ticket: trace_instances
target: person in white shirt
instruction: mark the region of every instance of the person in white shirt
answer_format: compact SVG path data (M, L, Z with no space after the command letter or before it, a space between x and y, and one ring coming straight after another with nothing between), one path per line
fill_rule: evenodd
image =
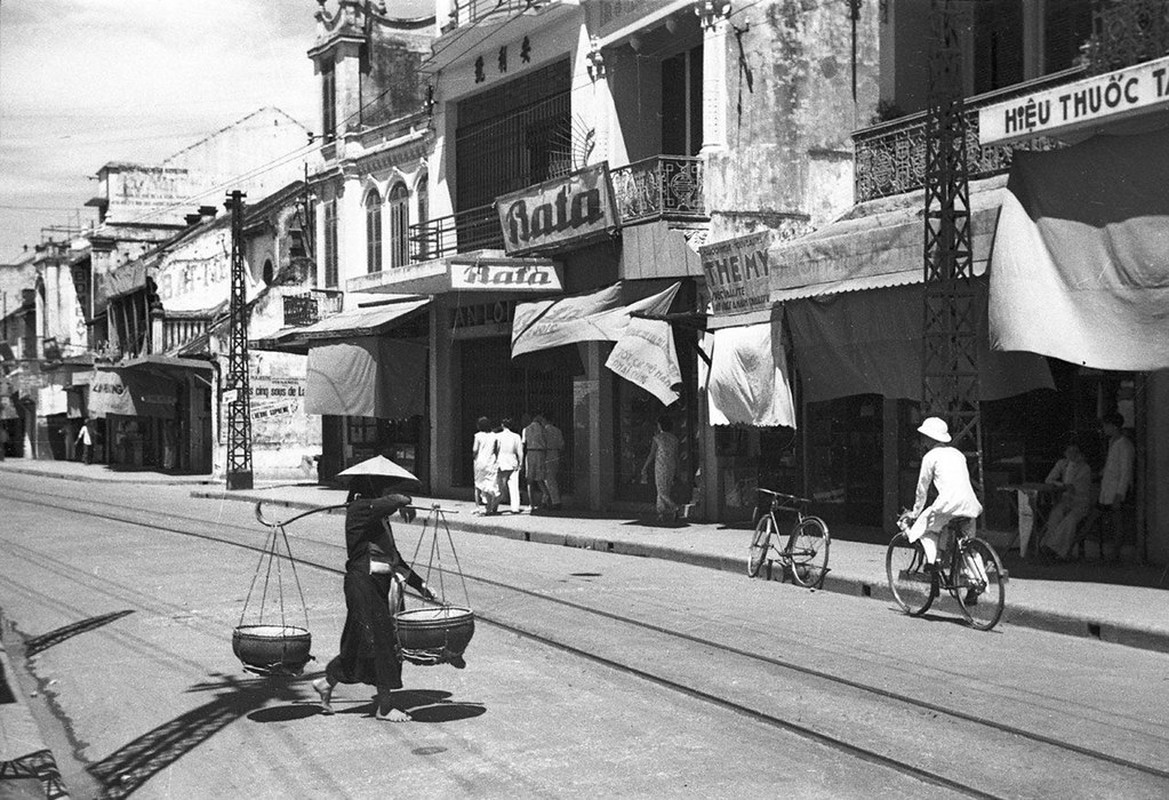
M1057 462L1046 478L1045 483L1061 486L1062 494L1048 517L1039 550L1058 560L1067 559L1075 542L1077 526L1088 514L1092 507L1091 486L1091 469L1084 458L1082 451L1077 443L1071 442L1065 448L1064 457Z
M78 458L88 464L92 464L92 447L93 443L88 419L82 419L81 426L76 441L81 447L81 451Z
M962 519L962 536L973 536L975 532L975 521L983 509L973 489L965 456L957 449L948 445L951 439L946 422L937 416L925 419L917 430L922 436L922 445L927 448L923 456L916 490L914 506L910 514L915 520L907 532L911 542L921 541L927 564L935 564L939 547L939 535L953 519ZM925 506L931 484L937 489L937 495L932 504ZM943 549L948 543L940 542Z
M1104 434L1109 437L1109 446L1102 474L1097 511L1110 521L1115 545L1114 560L1119 560L1123 531L1122 506L1132 486L1135 460L1135 449L1132 443L1123 433L1124 418L1118 413L1114 412L1105 416L1101 423Z
M520 492L520 466L523 462L524 451L521 436L512 429L514 424L510 418L504 418L501 424L501 428L496 435L499 443L498 462L500 497L506 491L511 513L516 514L521 513Z

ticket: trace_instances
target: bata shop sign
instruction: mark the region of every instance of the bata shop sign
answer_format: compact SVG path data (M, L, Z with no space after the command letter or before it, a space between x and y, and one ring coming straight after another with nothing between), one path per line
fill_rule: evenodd
M1097 124L1169 107L1169 57L1164 57L1134 66L1018 97L979 110L979 141L982 145L1006 143L1037 136L1065 133Z
M700 247L701 261L712 303L713 314L735 314L760 310L768 307L770 299L770 270L768 250L773 241L772 231L766 231Z
M560 178L530 187L524 190L497 198L496 207L503 231L505 250L510 254L545 249L608 232L617 226L607 162Z
M455 262L451 264L451 289L489 291L563 291L562 282L556 266L551 263L493 263L478 261L472 263L459 263Z

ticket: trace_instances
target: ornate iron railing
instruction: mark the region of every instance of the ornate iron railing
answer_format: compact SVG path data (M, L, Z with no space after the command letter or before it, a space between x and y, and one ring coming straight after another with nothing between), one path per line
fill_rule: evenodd
M622 225L654 219L708 219L703 198L703 171L701 158L695 157L660 155L614 169L610 173L618 216Z
M422 262L452 254L482 249L503 249L503 234L494 204L487 204L410 226L410 258L412 262Z
M924 187L926 142L926 112L920 112L855 132L852 137L855 145L855 201L859 202L919 190ZM978 109L1021 95L1068 83L1083 77L1085 73L1084 67L1076 67L1035 80L967 99L965 106L968 122L966 143L970 167L970 179L984 178L1009 171L1015 150L1051 150L1063 145L1045 137L1007 145L980 145L978 134Z
M1083 51L1091 74L1100 74L1164 56L1169 52L1169 0L1098 0L1093 13L1093 34Z

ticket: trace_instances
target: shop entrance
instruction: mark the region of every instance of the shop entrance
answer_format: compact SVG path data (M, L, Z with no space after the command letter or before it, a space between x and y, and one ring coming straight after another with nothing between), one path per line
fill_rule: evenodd
M458 437L455 443L453 478L456 486L470 486L474 482L471 448L479 417L486 416L494 425L507 416L514 421L519 434L522 415L542 412L564 433L565 449L561 459L562 466L573 464L573 376L581 369L577 345L572 345L539 352L515 361L511 357L510 339L505 336L462 340L460 362L462 387ZM562 492L571 494L573 486L572 470L563 466L558 477Z

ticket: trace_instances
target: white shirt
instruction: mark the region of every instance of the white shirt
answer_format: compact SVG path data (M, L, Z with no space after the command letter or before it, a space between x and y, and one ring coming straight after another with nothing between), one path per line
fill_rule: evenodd
M523 448L520 435L506 428L497 435L499 442L498 466L501 471L512 471L518 469L523 455Z
M1125 436L1121 435L1110 443L1101 479L1099 502L1106 505L1111 505L1124 499L1132 485L1135 451L1133 444Z
M937 497L929 509L931 516L938 517L937 522L942 524L945 518L960 517L974 518L979 516L983 509L975 494L971 484L965 456L956 448L943 446L931 448L923 457L915 498L913 513L915 517L922 513L931 483L937 488Z

